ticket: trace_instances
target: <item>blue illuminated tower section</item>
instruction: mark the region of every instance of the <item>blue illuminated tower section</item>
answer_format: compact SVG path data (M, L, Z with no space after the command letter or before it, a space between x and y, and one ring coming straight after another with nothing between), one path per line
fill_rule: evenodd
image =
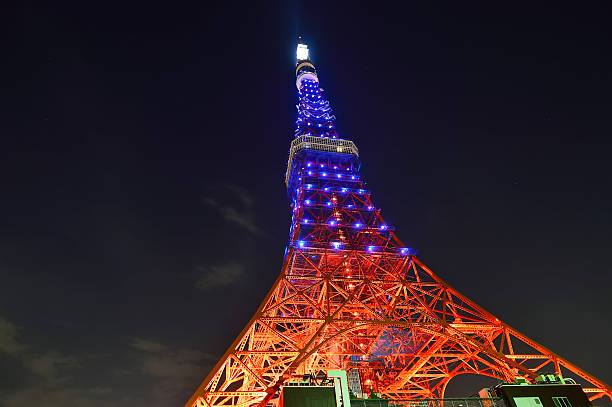
M295 138L291 144L286 177L287 188L293 211L290 245L302 249L311 248L343 250L361 250L371 253L389 251L406 255L413 254L413 250L403 247L393 233L393 228L386 224L359 174L360 163L357 148L353 141L340 137L335 126L335 117L320 85L315 67L309 59L307 45L298 44L298 61L296 67L296 85L298 92L297 116Z

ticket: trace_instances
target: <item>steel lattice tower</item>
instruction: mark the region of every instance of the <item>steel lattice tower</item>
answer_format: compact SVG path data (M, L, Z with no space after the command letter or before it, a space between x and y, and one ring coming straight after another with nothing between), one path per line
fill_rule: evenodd
M281 273L253 317L188 401L186 406L275 406L281 386L307 373L331 369L358 369L368 385L388 398L399 400L444 397L446 386L453 377L463 374L479 374L511 382L519 375L532 380L541 372L553 372L574 378L580 383L591 400L606 396L612 398L612 388L496 318L444 282L417 258L414 251L404 246L383 218L359 174L358 149L352 141L338 137L329 103L324 97L315 68L309 59L307 46L299 44L296 83L299 98L295 137L291 144L285 181L293 213L289 242Z

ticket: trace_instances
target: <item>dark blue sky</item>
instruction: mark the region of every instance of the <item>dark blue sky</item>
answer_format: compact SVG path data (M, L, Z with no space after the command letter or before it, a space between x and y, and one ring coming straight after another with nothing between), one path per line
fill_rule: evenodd
M181 405L246 323L280 271L289 225L289 209L282 181L295 120L294 49L299 32L308 43L323 86L335 112L340 136L354 140L360 149L362 172L387 220L396 225L398 236L421 253L420 259L453 286L504 321L608 383L612 381L609 344L612 337L609 257L612 244L611 190L612 76L610 9L604 3L514 7L499 4L423 6L309 1L218 4L42 3L24 2L2 14L6 43L3 57L0 135L0 398L6 407L29 405L72 406Z

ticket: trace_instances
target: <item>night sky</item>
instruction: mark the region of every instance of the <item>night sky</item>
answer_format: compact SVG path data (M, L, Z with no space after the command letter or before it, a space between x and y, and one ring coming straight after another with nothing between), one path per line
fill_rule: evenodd
M359 148L363 174L384 216L407 246L418 248L421 260L450 284L507 323L608 383L612 382L612 300L610 296L612 231L612 67L610 11L602 2L578 2L568 9L557 3L512 8L491 2L487 5L392 6L383 2L334 2L156 3L24 2L1 13L4 32L0 104L0 406L181 406L254 312L279 273L288 235L290 215L283 178L296 115L294 75L296 37L303 34L335 114L340 137L353 139Z

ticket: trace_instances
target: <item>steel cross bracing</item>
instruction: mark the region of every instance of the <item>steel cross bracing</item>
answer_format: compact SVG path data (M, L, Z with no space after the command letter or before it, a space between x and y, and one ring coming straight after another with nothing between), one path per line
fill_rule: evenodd
M357 149L351 141L339 139L332 125L333 117L328 103L320 100L321 91L312 64L302 60L298 65L300 97L297 140L292 146L286 180L293 211L289 245L280 275L250 321L188 401L186 406L263 406L276 404L281 386L306 374L329 369L359 369L365 386L393 400L431 399L442 398L450 379L462 374L477 374L512 382L519 375L533 380L540 373L554 372L581 382L591 400L606 396L612 398L612 390L609 386L497 319L444 282L421 262L396 236L393 228L385 222L360 176ZM309 102L313 97L326 113L318 117Z
M449 286L406 250L383 219L358 175L355 159L339 154L304 151L295 159L297 175L291 243L280 275L253 318L203 383L187 405L212 406L238 406L274 404L281 385L302 374L320 370L357 368L372 384L375 390L392 399L443 398L447 383L457 375L471 373L512 381L518 376L534 377L540 372L555 372L581 380L591 399L612 395L610 387L500 321Z

